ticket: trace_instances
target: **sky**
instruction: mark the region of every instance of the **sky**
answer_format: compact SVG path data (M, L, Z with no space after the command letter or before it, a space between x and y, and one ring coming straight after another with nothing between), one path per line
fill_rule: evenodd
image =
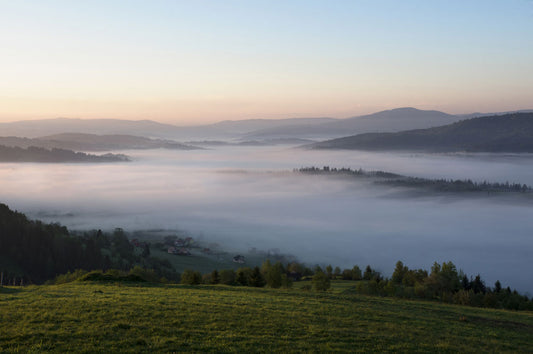
M117 0L95 1L0 1L0 122L61 117L88 118L147 119L184 125L257 118L319 117L348 117L405 106L456 113L491 112L533 108L533 0L470 1L360 0L315 1L311 0L226 1L121 1Z

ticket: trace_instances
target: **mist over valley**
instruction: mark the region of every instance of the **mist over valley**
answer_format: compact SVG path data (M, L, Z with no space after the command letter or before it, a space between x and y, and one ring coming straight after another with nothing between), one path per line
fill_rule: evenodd
M353 169L378 170L425 178L470 179L481 182L514 182L533 186L533 156L528 154L425 154L347 151L309 151L285 147L224 146L205 150L121 150L132 159L131 163L98 165L84 164L0 164L3 202L33 218L60 223L77 230L123 228L128 231L155 229L183 230L197 238L220 243L232 251L277 248L304 261L347 267L370 264L387 274L398 259L413 267L427 268L435 261L452 261L469 274L481 274L489 285L500 279L522 291L533 292L531 277L527 272L533 243L530 231L533 227L531 198L527 196L410 194L405 188L377 185L369 181L337 177L294 174L292 169L309 166L349 167Z

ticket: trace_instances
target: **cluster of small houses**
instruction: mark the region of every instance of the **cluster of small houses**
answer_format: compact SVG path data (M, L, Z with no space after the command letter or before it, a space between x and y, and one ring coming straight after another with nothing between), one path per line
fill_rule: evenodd
M140 241L137 239L133 239L132 241L131 239L131 244L136 247L140 248L144 248L148 246L149 245L145 242Z
M191 252L190 248L194 245L194 240L190 236L185 238L179 238L174 241L174 245L167 248L167 252L170 254L184 256L190 256ZM245 257L241 255L235 255L232 260L236 263L243 264L245 263ZM210 255L210 254L214 254L210 248L202 248L202 253Z
M170 254L187 256L192 254L189 248L190 248L194 242L192 238L193 237L188 237L184 238L178 238L178 239L174 241L174 245L169 247L168 246L167 252Z

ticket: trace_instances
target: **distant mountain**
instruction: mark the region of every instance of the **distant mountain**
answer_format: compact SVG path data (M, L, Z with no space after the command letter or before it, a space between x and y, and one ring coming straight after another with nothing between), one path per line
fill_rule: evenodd
M159 148L185 150L201 149L197 147L183 144L169 140L152 139L141 137L126 135L102 135L75 133L63 133L60 134L30 139L31 138L7 137L0 137L0 145L25 148L32 146L50 149L54 148L81 151L103 151L129 149L152 149Z
M35 120L20 121L7 123L0 123L0 135L33 138L64 133L79 132L90 134L107 135L129 135L146 137L183 140L202 139L217 139L240 138L243 134L260 129L279 127L290 125L312 125L335 121L333 118L302 118L280 119L259 119L235 121L225 121L213 124L190 126L178 126L147 120L141 120L137 121L131 120L105 119L82 119L59 118L55 119Z
M0 146L0 162L26 162L49 163L60 163L83 162L95 163L102 162L122 162L129 161L128 157L124 155L111 154L97 155L87 154L80 152L75 152L70 150L60 149L50 149L52 150L36 147L29 147L25 149L17 147Z
M319 140L357 134L375 132L395 132L414 129L422 129L445 125L464 119L475 117L481 114L476 113L465 115L452 115L437 111L423 110L408 107L389 110L366 115L343 119L323 118L254 119L233 121L229 120L212 124L189 126L179 126L146 120L90 119L76 119L64 118L22 121L6 123L0 123L0 136L12 136L32 138L68 133L78 133L102 135L128 135L140 137L175 140L180 141L205 141L209 140L230 141L258 141L262 144L282 139L304 139Z
M170 140L152 139L143 137L127 135L100 135L76 133L63 133L54 135L42 137L33 140L41 141L57 147L79 151L101 151L110 150L133 149L152 149L159 148L183 150L189 150L200 149L197 147L180 143Z
M70 132L81 132L91 134L126 134L140 136L165 136L167 132L171 132L177 128L176 126L145 120L138 121L111 119L82 119L59 118L55 119L33 120L20 121L7 123L0 123L0 135L5 136L13 136L33 138L37 137Z
M329 118L323 117L325 118L298 118L276 119L254 119L233 121L231 120L219 122L209 125L210 127L214 127L228 132L244 134L245 133L250 133L258 130L278 128L290 126L311 126L339 121L341 119Z
M373 114L338 120L320 124L277 127L259 130L251 133L245 137L250 138L297 137L304 138L318 138L342 136L371 132L395 132L404 130L426 128L445 125L462 119L460 117L437 111L420 110L408 107L409 108L401 108L378 112Z
M533 113L515 113L509 114L468 119L448 125L434 128L413 130L395 133L371 133L345 137L308 145L311 149L343 149L366 150L399 150L445 152L460 151L483 152L533 152Z
M292 146L305 144L309 144L315 142L315 141L309 139L287 138L280 138L276 139L249 140L241 141L227 141L213 140L191 141L186 143L197 146L212 146L210 147L219 146L264 146L287 145L292 145Z

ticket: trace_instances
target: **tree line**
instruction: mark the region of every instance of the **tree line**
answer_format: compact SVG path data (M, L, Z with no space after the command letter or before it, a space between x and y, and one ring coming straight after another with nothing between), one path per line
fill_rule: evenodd
M368 265L363 269L356 265L351 268L342 270L338 267L326 266L323 270L319 265L312 269L298 262L291 262L284 266L281 262L272 263L267 259L261 267L243 267L236 270L228 269L203 274L193 270L185 270L181 277L181 283L187 285L210 284L221 284L235 286L266 287L275 288L290 288L294 282L302 281L310 283L299 288L306 290L325 291L330 288L332 280L343 280L354 281L353 291L360 294L395 297L411 299L424 299L469 306L507 309L514 310L533 310L533 299L519 293L509 287L504 288L500 281L496 281L493 287L487 286L479 274L474 277L469 277L463 272L458 270L452 262L434 263L429 271L422 269L410 269L399 260L390 278L384 277L381 273Z
M496 182L492 183L486 181L480 182L476 182L469 179L464 180L454 179L431 179L407 176L392 173L384 171L367 171L360 169L356 170L349 168L330 168L328 165L321 168L312 166L295 169L294 172L309 174L345 175L356 177L373 177L380 178L374 183L403 187L426 188L442 192L517 192L525 193L533 191L533 188L525 184L507 182L503 183Z

